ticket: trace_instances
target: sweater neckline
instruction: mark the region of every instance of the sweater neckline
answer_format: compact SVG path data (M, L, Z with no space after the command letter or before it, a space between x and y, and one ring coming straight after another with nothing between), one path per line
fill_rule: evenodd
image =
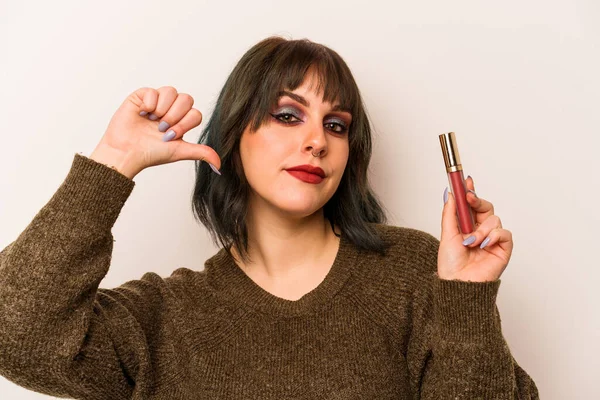
M298 316L313 313L326 306L345 284L351 273L358 257L359 249L349 242L342 231L336 256L328 273L320 284L297 300L290 300L275 296L258 285L236 264L234 260L223 247L218 253L206 261L205 266L207 273L207 283L212 289L223 301L243 307L248 307L275 316Z

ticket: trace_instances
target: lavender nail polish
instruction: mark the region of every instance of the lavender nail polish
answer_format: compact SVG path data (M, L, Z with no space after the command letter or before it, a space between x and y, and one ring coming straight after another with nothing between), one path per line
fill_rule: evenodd
M150 113L149 119L153 121L157 120L159 117L153 113L151 115Z
M208 163L212 170L219 175L221 175L221 174L218 170L213 164L209 163Z
M141 111L139 114L140 116L144 116L148 114L149 113L145 111Z
M447 203L448 199L448 187L446 187L444 193L443 197L444 203L445 204Z
M166 142L172 140L176 135L175 131L171 130L168 131L168 132L163 135L162 140L164 142Z
M466 246L469 245L470 245L475 242L476 238L473 234L466 239L464 240L462 244Z
M481 250L482 249L487 246L491 239L488 236L482 243L480 246Z
M169 123L165 121L161 121L159 125L158 130L161 132L165 132L170 126L170 124Z

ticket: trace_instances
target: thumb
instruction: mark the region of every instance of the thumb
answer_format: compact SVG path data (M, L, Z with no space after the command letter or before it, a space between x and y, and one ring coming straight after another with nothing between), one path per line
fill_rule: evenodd
M175 141L165 142L169 145L173 146L172 157L172 161L191 160L200 160L208 163L218 170L221 168L221 161L219 156L214 149L206 145L187 142L180 140L173 140Z
M443 208L441 225L442 231L440 240L444 240L446 238L451 238L455 236L460 233L458 223L458 218L456 214L456 203L453 194L446 188L448 199Z

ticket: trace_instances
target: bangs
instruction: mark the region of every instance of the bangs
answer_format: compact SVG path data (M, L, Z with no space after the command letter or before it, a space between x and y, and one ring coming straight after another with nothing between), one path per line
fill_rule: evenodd
M352 120L347 132L349 149L348 160L336 191L322 208L324 217L329 221L334 235L340 237L333 227L337 224L348 240L361 249L385 254L388 243L378 236L370 223L385 223L387 219L384 209L369 184L368 167L372 152L372 137L369 119L358 88L349 68L339 54L330 48L307 39L289 40L282 37L273 36L264 39L245 52L233 69L221 91L213 112L198 141L214 149L221 159L221 176L217 177L207 163L196 160L196 184L193 197L193 210L197 220L207 227L215 244L223 247L232 259L239 255L245 263L253 261L249 254L249 226L247 220L252 189L246 177L240 154L241 139L246 131L256 132L263 123L269 123L272 118L269 113L276 107L283 91L294 92L304 83L311 84L310 90L325 102L352 114ZM239 253L235 256L230 250L234 244Z
M321 94L323 102L328 102L334 105L338 105L342 110L350 112L354 119L357 115L360 102L359 91L350 71L339 55L334 51L318 44L305 40L303 41L283 41L273 48L261 64L262 69L259 74L261 82L257 85L254 97L255 101L250 108L254 110L251 129L255 131L265 122L269 115L270 110L276 106L282 91L293 91L303 84L306 78L313 74L316 87L311 87L317 94Z

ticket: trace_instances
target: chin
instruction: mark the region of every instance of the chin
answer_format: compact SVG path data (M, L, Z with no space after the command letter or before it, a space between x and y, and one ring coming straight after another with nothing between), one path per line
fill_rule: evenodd
M297 218L301 218L310 216L321 209L322 207L317 206L313 204L291 204L289 203L284 206L282 205L278 207L281 213L290 215L292 217Z
M279 196L272 204L282 212L296 218L308 217L321 209L326 202L316 198L313 196L297 196L293 198L288 197L284 198Z

